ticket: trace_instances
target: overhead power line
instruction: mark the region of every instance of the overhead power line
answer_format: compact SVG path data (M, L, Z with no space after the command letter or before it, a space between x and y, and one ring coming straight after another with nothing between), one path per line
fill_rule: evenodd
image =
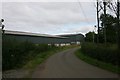
M78 3L81 9L83 15L88 24L89 24L89 21L87 17L81 4L79 0L78 1Z

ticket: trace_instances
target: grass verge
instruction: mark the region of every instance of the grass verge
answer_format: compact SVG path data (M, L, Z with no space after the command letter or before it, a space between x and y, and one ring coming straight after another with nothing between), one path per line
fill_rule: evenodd
M99 60L95 59L83 54L80 49L76 51L75 54L78 58L88 63L103 69L110 71L115 73L120 74L120 67L112 65L113 64L103 62L101 61L97 61Z
M23 65L23 69L30 71L28 72L30 73L26 76L24 77L31 77L32 74L35 68L47 59L52 55L61 51L65 50L76 47L78 46L66 46L64 47L58 47L57 49L48 51L42 53L42 54L43 55L39 54L34 58L28 62L24 67Z

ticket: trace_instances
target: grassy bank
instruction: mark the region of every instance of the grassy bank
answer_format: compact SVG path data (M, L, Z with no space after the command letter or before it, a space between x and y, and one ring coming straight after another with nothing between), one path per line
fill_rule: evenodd
M30 71L28 72L30 73L26 76L24 77L31 77L32 74L35 68L42 63L52 55L61 51L72 48L76 47L78 46L72 46L74 45L70 46L59 47L53 50L47 51L42 53L42 55L40 54L37 55L25 65L24 65L23 69Z
M106 70L114 72L120 74L120 67L113 65L114 64L104 62L91 57L86 55L82 52L81 53L81 49L80 49L76 51L75 55L82 60L88 63L101 68Z
M16 73L21 73L22 70L23 72L22 71L23 75L24 77L25 75L25 79L27 77L31 77L31 75L35 68L47 59L47 58L56 53L70 48L77 47L76 45L62 46L56 47L58 46L43 44L36 44L26 41L22 42L24 41L19 41L15 39L11 38L9 39L8 37L7 39L3 37L3 43L2 41L3 46L2 51L3 55L2 53L2 69L4 73L4 78L7 75L12 75L10 74L17 75L12 71L16 71ZM24 73L24 71L27 71L27 74ZM10 71L8 74L7 71Z
M78 46L65 46L61 47L58 47L55 49L50 50L37 55L24 66L23 68L28 69L33 69L38 65L47 59L47 58L56 53L70 48L76 47Z
M120 53L118 53L119 51L118 50L120 49L118 49L116 44L105 44L107 45L103 44L99 44L87 43L83 43L81 47L81 52L85 55L98 60L101 61L108 63L110 63L116 66L116 65L120 67L120 62L119 64L120 60Z
M57 47L53 45L50 46L46 44L36 44L26 41L19 41L13 38L9 38L3 37L2 48L2 70L5 71L15 69L19 69L23 67L25 64L27 68L28 67L32 67L43 61L43 60L47 58L47 56L48 56L54 52L68 48L72 47L71 46L67 47Z

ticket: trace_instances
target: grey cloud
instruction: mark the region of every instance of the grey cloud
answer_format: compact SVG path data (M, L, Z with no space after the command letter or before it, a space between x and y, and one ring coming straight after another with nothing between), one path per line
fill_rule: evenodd
M61 26L68 24L85 23L86 23L86 19L85 19L84 15L83 15L79 5L77 2L59 2L61 3L53 2L48 3L40 2L8 2L4 2L3 5L2 9L3 17L5 20L6 29L27 31L36 32L40 32L42 33L56 31L61 32L56 29L61 29ZM89 21L90 22L95 22L95 13L93 8L95 8L89 3L81 3L84 10L87 16L87 18ZM84 32L84 29L81 28L81 32L83 30ZM86 27L86 30L88 30L88 27ZM73 32L72 30L69 31ZM67 30L63 30L66 31L68 31ZM64 27L62 28L64 29Z
M87 25L85 26L73 28L70 28L64 32L67 33L80 33L84 34L90 31L94 31L93 30L95 31L94 26L90 25ZM71 30L72 30L72 31L71 32Z

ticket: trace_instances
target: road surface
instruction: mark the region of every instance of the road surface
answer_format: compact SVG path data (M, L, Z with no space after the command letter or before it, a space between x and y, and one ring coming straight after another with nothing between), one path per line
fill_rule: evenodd
M118 78L118 75L114 73L104 70L89 64L77 58L74 53L78 48L74 48L72 49L66 50L55 54L48 59L42 64L39 65L33 73L32 78Z

